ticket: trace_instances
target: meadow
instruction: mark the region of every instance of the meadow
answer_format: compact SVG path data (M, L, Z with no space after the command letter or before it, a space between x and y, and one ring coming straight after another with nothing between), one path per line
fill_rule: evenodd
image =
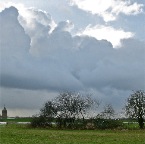
M9 125L1 125L0 128L0 143L3 144L145 144L145 130L138 130L140 129L134 130L85 130L55 130L35 128L31 128L26 125L7 124Z

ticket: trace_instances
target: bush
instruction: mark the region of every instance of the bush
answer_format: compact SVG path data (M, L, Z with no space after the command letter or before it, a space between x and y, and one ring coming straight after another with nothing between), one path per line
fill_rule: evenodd
M96 119L95 122L96 128L101 129L112 129L117 128L122 126L122 124L119 120L109 119Z
M33 117L31 122L31 126L34 127L42 127L51 126L51 124L46 121L45 117L41 116L37 117Z

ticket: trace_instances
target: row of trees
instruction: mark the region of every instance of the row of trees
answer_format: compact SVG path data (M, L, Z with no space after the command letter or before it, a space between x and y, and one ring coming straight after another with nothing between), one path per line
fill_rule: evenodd
M56 98L50 101L47 101L44 106L40 111L40 112L39 116L33 118L32 122L32 126L36 127L40 126L43 127L47 126L52 127L52 126L55 121L55 125L60 128L73 128L82 127L86 126L89 121L91 124L92 128L94 124L97 125L101 124L101 126L104 124L106 119L110 119L114 117L115 113L115 111L111 105L110 104L105 106L103 111L95 117L89 114L97 111L95 110L99 107L100 103L98 100L94 100L90 95L85 96L78 93L66 92L62 93L60 93ZM140 128L144 128L145 108L145 94L144 92L140 90L141 91L137 91L130 95L124 108L126 116L137 119L139 124ZM114 123L110 123L112 124L110 125L117 126L115 121ZM108 125L108 120L107 123Z

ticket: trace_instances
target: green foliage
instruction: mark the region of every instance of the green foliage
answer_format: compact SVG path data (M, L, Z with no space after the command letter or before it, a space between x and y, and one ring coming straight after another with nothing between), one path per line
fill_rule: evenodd
M31 126L34 127L45 127L46 125L46 121L44 117L42 116L38 117L33 117L32 121L31 122Z
M117 128L122 127L122 122L118 120L110 119L99 119L99 118L95 120L95 124L98 129L113 129Z

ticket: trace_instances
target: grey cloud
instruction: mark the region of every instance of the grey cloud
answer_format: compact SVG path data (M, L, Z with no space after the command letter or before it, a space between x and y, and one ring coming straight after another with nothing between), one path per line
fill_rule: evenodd
M8 109L9 112L9 109L18 109L16 108L23 109L32 109L36 110L35 109L39 110L41 108L45 101L46 101L53 98L53 97L57 95L57 93L45 91L40 90L42 91L36 90L38 91L33 90L29 90L13 88L1 88L1 93L0 97L1 101L2 104L6 104L6 106Z
M4 60L6 57L8 61L10 57L11 58L13 59L16 58L21 58L25 55L29 53L28 52L30 48L30 38L26 35L24 30L22 26L19 23L17 19L18 15L18 10L13 7L11 7L5 10L0 13L0 24L1 30L0 37L1 55L2 59L4 56Z
M32 30L25 24L21 24L25 21L20 18L21 26L17 19L18 17L18 13L16 9L12 7L3 11L0 16L0 22L3 28L1 35L1 46L2 51L1 64L1 86L5 87L9 87L23 89L43 89L56 91L63 90L78 90L90 89L92 88L98 90L104 87L108 87L121 90L144 89L144 79L145 81L144 72L144 55L145 51L144 42L138 41L134 39L122 40L122 48L118 49L113 49L112 44L105 40L98 41L94 38L86 36L72 36L68 30L69 26L70 26L68 22L60 22L53 32L49 33L49 30L52 28L50 24L53 20L44 13L41 11L35 11L33 14L37 16L31 21L34 26ZM39 17L44 18L46 23L42 22L42 18L39 22ZM4 15L8 15L7 16L6 22ZM25 32L28 34L27 36Z

